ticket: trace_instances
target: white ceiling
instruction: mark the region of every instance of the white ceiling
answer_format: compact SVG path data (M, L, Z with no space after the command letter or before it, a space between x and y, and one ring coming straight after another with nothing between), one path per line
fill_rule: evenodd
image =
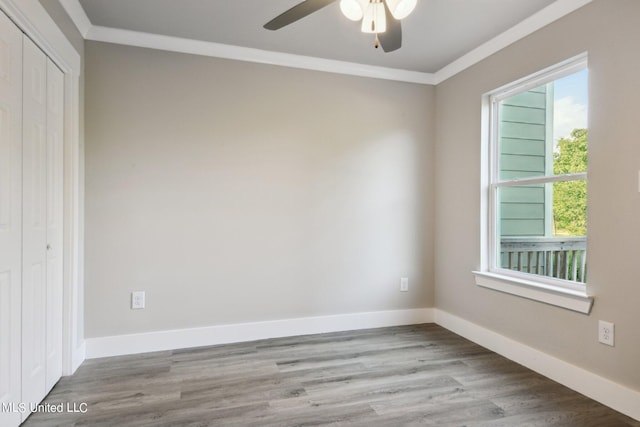
M86 38L107 41L114 35L103 28L126 30L173 37L303 56L416 72L431 75L505 34L511 33L511 40L518 31L513 31L537 19L539 27L584 4L590 0L418 0L418 5L412 14L402 21L403 33L403 48L389 54L373 47L373 36L359 32L359 24L347 20L339 10L338 1L311 15L278 31L270 31L262 28L263 24L302 0L60 0L80 28L84 18L84 26L94 30L81 29ZM87 14L81 20L77 16Z

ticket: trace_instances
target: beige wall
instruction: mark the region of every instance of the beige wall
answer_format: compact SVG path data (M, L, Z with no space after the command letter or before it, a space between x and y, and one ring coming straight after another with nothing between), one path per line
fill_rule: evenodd
M505 49L438 86L436 90L437 106L435 273L436 307L637 390L640 389L640 307L640 195L638 191L638 170L640 166L640 148L637 131L640 114L640 95L638 42L640 38L640 0L598 0ZM588 291L595 296L595 306L589 316L477 287L471 272L480 266L480 111L482 94L585 51L589 51L590 89L589 135L589 259ZM597 323L600 318L616 324L616 346L612 348L597 343Z
M92 42L85 43L86 78L86 337L91 337L264 320L433 306L433 207L434 87L307 71ZM130 291L147 291L147 309L138 311L129 310ZM399 277L410 277L410 292L399 293Z

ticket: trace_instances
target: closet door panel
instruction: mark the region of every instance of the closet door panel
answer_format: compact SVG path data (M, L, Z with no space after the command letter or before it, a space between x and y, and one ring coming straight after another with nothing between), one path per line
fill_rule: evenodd
M22 197L22 68L22 32L0 11L0 404L9 410L0 411L0 426L14 426L19 424L21 418L19 408L10 406L17 405L21 400L21 293L22 271L21 255L22 235L22 215L21 211Z
M46 82L47 58L28 38L23 37L23 191L23 227L22 334L22 400L26 403L39 403L45 395L46 373L45 359L46 305L46 182ZM29 415L25 413L23 418Z
M62 256L63 234L63 207L62 203L63 195L63 91L64 79L63 74L49 58L47 64L47 196L46 200L47 210L47 250L46 255L47 267L46 299L47 303L46 318L46 390L47 394L60 378L62 373L62 339L63 317L62 313L63 297L63 269Z

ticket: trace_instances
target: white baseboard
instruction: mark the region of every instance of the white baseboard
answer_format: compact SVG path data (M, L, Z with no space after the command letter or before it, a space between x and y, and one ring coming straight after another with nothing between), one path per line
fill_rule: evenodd
M425 323L433 323L433 309L429 308L397 310L287 319L205 327L93 338L86 339L86 355L87 359L150 352L248 341L272 338L351 330Z
M86 341L83 341L80 345L79 344L73 354L72 360L72 364L71 368L72 370L71 374L75 373L75 372L84 361L86 358Z
M562 360L506 337L461 318L438 309L434 309L435 323L453 332L543 375L632 418L640 421L640 392L633 390Z

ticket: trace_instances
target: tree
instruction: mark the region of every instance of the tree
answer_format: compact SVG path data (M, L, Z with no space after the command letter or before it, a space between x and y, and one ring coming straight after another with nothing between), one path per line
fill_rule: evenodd
M554 184L553 198L554 197L553 205L554 227L556 235L582 236L586 235L586 225L587 187L586 180L574 180L572 181L558 182ZM558 175L571 173L586 172L587 168L587 129L574 129L569 138L561 138L558 142L554 155L554 174Z

